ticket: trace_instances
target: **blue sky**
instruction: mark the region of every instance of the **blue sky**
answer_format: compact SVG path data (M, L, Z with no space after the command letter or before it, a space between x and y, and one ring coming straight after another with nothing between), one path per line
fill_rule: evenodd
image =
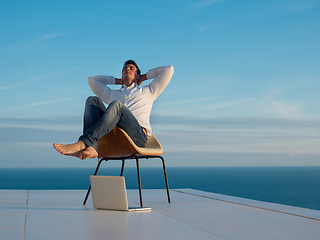
M81 133L83 108L86 97L93 94L87 83L87 77L100 74L120 77L123 61L134 58L143 72L158 66L171 64L176 68L171 83L154 104L151 121L154 132L163 145L168 166L320 166L320 44L320 0L213 0L115 1L0 1L0 68L1 72L0 83L0 167L94 167L97 160L81 161L77 159L60 155L53 150L52 142L66 143L75 142ZM155 163L144 163L147 167Z

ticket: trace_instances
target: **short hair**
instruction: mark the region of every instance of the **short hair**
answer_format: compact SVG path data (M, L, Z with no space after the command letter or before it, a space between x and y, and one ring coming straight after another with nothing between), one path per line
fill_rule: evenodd
M141 72L135 61L131 60L128 60L124 63L123 68L127 65L130 64L134 65L137 69L137 71L136 71L139 76L141 75Z

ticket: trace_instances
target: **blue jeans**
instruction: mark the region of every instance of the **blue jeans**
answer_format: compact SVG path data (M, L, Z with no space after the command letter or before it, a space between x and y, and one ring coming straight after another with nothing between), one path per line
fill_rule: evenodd
M87 99L85 107L84 118L83 134L78 140L85 142L86 146L91 146L98 151L98 139L110 132L115 126L117 126L125 131L129 135L136 145L140 147L144 147L146 143L147 138L142 128L130 110L119 101L118 100L114 101L106 108L101 99L97 97L92 96Z

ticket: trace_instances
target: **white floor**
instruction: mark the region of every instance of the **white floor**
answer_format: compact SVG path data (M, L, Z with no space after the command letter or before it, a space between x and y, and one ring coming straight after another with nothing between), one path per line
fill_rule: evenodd
M52 239L59 240L67 239L88 240L108 239L113 240L130 239L134 240L180 239L186 240L191 239L208 239L244 240L257 239L276 240L280 239L303 240L320 239L320 211L263 202L188 189L171 190L172 204L166 203L166 190L151 190L143 189L143 195L144 205L153 208L148 212L125 212L93 209L91 196L86 207L82 203L86 190L0 190L0 240L48 240ZM128 190L128 198L131 205L138 205L139 200L137 190Z

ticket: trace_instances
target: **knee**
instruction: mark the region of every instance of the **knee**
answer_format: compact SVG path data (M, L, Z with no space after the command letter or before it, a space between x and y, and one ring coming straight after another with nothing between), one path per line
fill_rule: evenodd
M101 99L95 96L91 96L89 97L88 97L86 101L86 105L93 105L91 104L95 105L99 105L101 101Z
M112 103L110 103L109 107L115 109L122 109L120 108L124 105L123 104L121 101L117 100L113 101Z

